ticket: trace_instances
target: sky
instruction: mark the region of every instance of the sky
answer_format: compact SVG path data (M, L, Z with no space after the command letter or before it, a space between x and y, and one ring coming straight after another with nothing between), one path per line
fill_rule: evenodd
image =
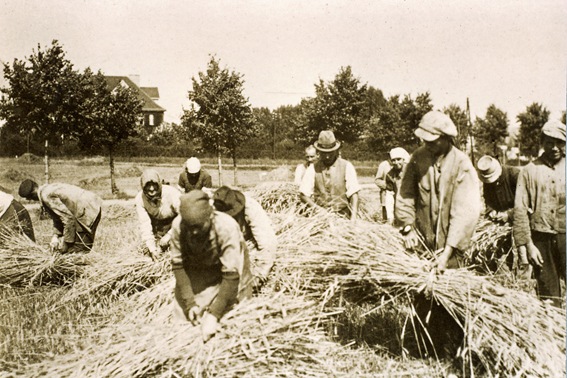
M332 81L342 67L351 66L353 73L361 82L382 90L385 96L430 93L434 107L440 110L454 103L464 109L468 97L472 116L484 117L491 103L506 112L512 126L516 121L516 116L534 102L542 103L556 119L566 107L567 55L567 3L563 0L327 0L200 0L0 0L0 60L7 63L27 58L39 44L45 49L56 38L66 51L66 57L81 71L88 67L108 75L140 75L141 86L159 87L160 105L166 109L165 120L178 123L184 109L191 105L186 95L192 87L192 78L205 71L211 55L215 55L222 66L244 75L244 93L252 106L274 109L282 105L297 105L303 98L315 96L315 83Z

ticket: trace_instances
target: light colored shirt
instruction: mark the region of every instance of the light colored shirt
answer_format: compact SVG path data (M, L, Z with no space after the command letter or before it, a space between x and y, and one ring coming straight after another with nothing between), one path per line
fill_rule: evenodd
M271 223L270 219L265 211L256 199L245 193L245 202L244 215L247 226L248 225L251 235L250 235L254 240L259 252L266 251L271 256L275 255L277 247L277 238ZM246 240L247 238L246 232L242 232Z
M357 177L356 171L354 167L350 162L346 161L345 179L346 187L346 196L349 198L354 194L358 192L362 189L358 182ZM303 194L308 197L312 196L314 192L315 182L315 171L314 164L311 164L307 169L305 173L301 184L299 190Z
M152 209L155 215L151 217L144 205L144 202L142 196L144 191L140 191L135 198L136 212L137 210L142 241L147 244L154 243L155 237L152 224L152 218L158 220L171 219L171 222L179 213L180 199L181 193L174 187L167 185L162 185L162 193L160 202L156 209Z
M298 185L300 185L302 181L304 175L307 168L304 163L300 164L296 167L294 178L294 183Z
M547 162L544 156L540 156L537 160L524 167L520 173L517 185L514 210L514 235L517 246L526 245L531 239L531 230L544 233L555 234L566 232L565 217L566 190L565 173L565 160L564 156L557 164L552 165Z
M1 217L5 214L7 210L11 205L12 202L14 198L13 196L7 193L0 191L0 217Z

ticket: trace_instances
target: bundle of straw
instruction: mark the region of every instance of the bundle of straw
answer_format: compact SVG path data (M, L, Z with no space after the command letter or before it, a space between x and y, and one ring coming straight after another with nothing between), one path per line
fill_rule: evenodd
M61 254L57 252L53 252L35 243L25 236L3 227L0 230L0 284L5 284L13 286L42 285L46 284L65 285L72 284L75 280L83 275L85 266L91 264L88 255L76 254Z
M471 246L465 255L466 265L476 265L480 267L487 273L494 272L493 266L498 265L496 260L500 257L507 254L512 253L512 227L508 224L500 224L484 218L479 221L471 240Z
M301 271L303 280L299 289L297 283L288 290L309 291L322 297L327 298L342 290L347 290L363 283L374 285L377 292L387 291L392 298L427 293L443 306L460 325L465 333L465 345L459 356L471 366L474 361L480 361L484 369L493 375L502 374L518 375L553 376L565 374L565 311L546 305L530 294L505 288L491 281L490 277L478 276L467 270L454 270L438 276L426 270L426 262L405 252L399 241L386 226L360 222L355 225L340 219L334 219L311 243L311 248L299 248L296 244L288 242L288 253L280 255L279 265L289 272ZM285 232L294 235L298 231L292 227ZM284 243L286 238L279 238Z
M115 300L122 296L127 296L156 285L171 276L170 260L167 254L163 254L155 261L145 256L129 251L125 251L112 256L97 255L98 264L91 266L85 273L84 277L76 283L66 296L63 302L86 298L93 301L98 301L102 300L111 301Z

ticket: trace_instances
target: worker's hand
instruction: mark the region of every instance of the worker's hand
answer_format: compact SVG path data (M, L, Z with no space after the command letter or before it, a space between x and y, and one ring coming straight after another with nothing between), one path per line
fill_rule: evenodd
M189 321L195 326L199 323L199 319L201 314L201 308L197 305L195 305L190 308L186 310L186 316Z
M419 237L417 233L413 227L412 227L410 231L405 235L403 237L404 247L409 250L416 250L420 244Z
M541 254L538 248L534 245L532 241L531 241L526 244L527 256L530 263L535 266L542 267L544 262L542 258Z
M158 255L158 249L154 240L152 239L153 240L148 240L146 243L146 245L148 249L150 257L155 261L157 259Z
M57 235L53 235L52 240L51 238L50 246L51 250L57 250L59 247L59 237Z
M518 264L521 265L525 264L529 264L529 259L528 261L526 246L524 245L520 246L518 246Z
M438 274L443 274L447 267L448 262L452 255L453 249L450 245L446 245L441 254L436 260L434 264L435 269Z
M493 220L497 222L505 223L508 222L509 216L508 218L508 213L504 211L505 212L497 212L495 215Z
M159 246L162 250L166 250L169 246L171 235L168 233L167 233L160 239L159 244Z
M201 320L202 334L203 341L206 342L211 338L212 338L217 331L218 321L216 317L208 312L205 312Z
M60 239L60 244L58 248L59 252L62 253L66 253L68 251L70 243L65 242L63 238Z
M497 215L497 211L495 210L490 211L487 215L487 216L491 221L495 221L496 215Z

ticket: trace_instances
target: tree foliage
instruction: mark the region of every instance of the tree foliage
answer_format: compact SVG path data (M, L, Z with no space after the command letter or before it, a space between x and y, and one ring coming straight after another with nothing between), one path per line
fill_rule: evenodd
M542 104L534 103L526 107L526 111L517 115L517 119L520 124L519 136L520 148L520 153L530 156L537 157L540 146L540 140L541 130L543 126L549 119L550 111L545 108Z
M322 130L332 130L338 139L345 142L355 142L362 136L366 122L364 107L366 99L367 84L361 85L360 79L354 77L350 66L342 67L332 82L327 83L321 79L315 86L316 97L302 100L303 114L298 139L305 144L311 144Z
M61 137L72 132L83 117L80 111L80 107L85 95L82 89L82 76L65 57L65 53L57 40L53 40L50 48L42 49L40 45L25 61L15 59L11 68L9 64L4 64L4 77L8 83L7 87L1 89L2 95L0 102L0 117L6 121L4 126L3 133L17 133L22 135L29 141L36 138L42 141L47 139L53 145L61 144Z
M182 125L187 128L189 136L199 139L203 148L208 151L217 153L228 152L232 158L236 168L237 152L241 144L257 132L253 114L247 98L243 96L243 76L235 71L230 72L226 67L221 69L217 60L212 56L207 68L206 72L198 72L199 79L192 77L193 90L188 92L188 98L192 102L190 110L185 110L182 119Z
M457 138L455 138L455 143L456 147L463 150L465 148L468 136L470 132L468 124L468 120L466 111L461 109L457 104L452 104L443 109L443 113L449 116L457 128L458 134Z
M509 122L506 113L499 109L492 103L488 108L484 119L476 116L473 129L473 133L475 137L476 145L475 147L483 154L488 154L497 158L499 154L499 146L504 144L506 136L508 136L508 128Z

